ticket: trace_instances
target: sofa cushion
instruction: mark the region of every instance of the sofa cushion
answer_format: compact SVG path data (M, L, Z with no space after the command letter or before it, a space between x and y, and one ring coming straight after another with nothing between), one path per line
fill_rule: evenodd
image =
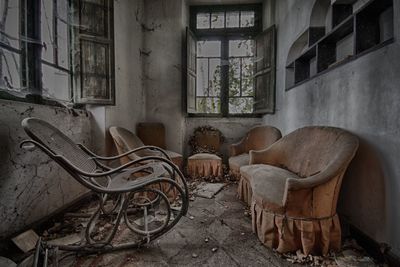
M229 158L229 167L231 170L239 172L240 167L244 166L249 164L250 157L248 153L243 153L245 154L242 154L235 156Z
M255 165L251 165L245 166L240 169L242 177L243 177L249 180L251 185L253 194L253 198L259 205L268 209L276 209L283 208L283 199L285 191L286 180L289 178L293 178L300 179L297 175L291 172L281 168L269 165L261 164L257 164Z

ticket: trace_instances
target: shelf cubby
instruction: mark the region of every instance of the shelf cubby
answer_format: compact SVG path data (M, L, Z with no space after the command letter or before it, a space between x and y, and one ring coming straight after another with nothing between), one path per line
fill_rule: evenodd
M353 12L353 5L355 1L351 0L335 0L332 6L332 25L333 29L327 33L325 27L310 27L307 32L308 46L297 58L287 65L287 73L290 77L286 79L288 89L310 79L316 75L336 66L356 58L361 55L380 47L388 43L394 39L393 0L371 0L355 12Z

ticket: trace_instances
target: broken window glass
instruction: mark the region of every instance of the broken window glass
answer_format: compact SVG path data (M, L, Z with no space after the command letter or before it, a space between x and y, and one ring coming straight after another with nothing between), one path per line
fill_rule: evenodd
M225 15L224 12L218 12L216 13L212 13L211 18L211 28L215 29L216 28L224 28Z
M248 27L252 27L254 26L255 16L255 12L253 11L241 11L240 18L240 26L241 28Z
M201 13L197 14L197 24L196 28L199 29L209 29L210 27L210 13Z

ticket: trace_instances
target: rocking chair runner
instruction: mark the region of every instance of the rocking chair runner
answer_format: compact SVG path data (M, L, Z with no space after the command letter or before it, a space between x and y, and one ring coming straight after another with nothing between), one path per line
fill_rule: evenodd
M79 244L67 245L46 245L50 247L55 246L62 250L89 252L99 252L138 247L160 236L168 231L188 212L188 188L184 176L176 165L172 163L167 155L162 149L151 146L144 146L113 157L104 157L96 155L83 145L75 143L56 128L44 121L36 118L27 118L22 121L22 125L25 131L32 140L26 140L21 143L21 147L31 144L39 148L62 167L80 183L98 195L99 200L97 209L91 216L85 230L85 237ZM131 161L115 168L109 167L102 162L117 160L128 155L146 149L158 150L166 157L150 156ZM173 200L167 197L169 190L178 192ZM101 232L108 223L108 233Z

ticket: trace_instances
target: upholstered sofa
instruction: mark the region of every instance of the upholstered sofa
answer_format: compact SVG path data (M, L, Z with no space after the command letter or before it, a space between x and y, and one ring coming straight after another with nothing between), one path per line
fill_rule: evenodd
M341 230L336 208L339 193L343 176L358 147L358 138L341 128L313 126L299 129L285 136L266 149L259 151L250 151L250 165L244 166L240 168L242 186L250 186L252 202L251 206L253 230L263 244L283 253L302 249L305 254L313 253L326 255L331 250L340 250L341 238Z

